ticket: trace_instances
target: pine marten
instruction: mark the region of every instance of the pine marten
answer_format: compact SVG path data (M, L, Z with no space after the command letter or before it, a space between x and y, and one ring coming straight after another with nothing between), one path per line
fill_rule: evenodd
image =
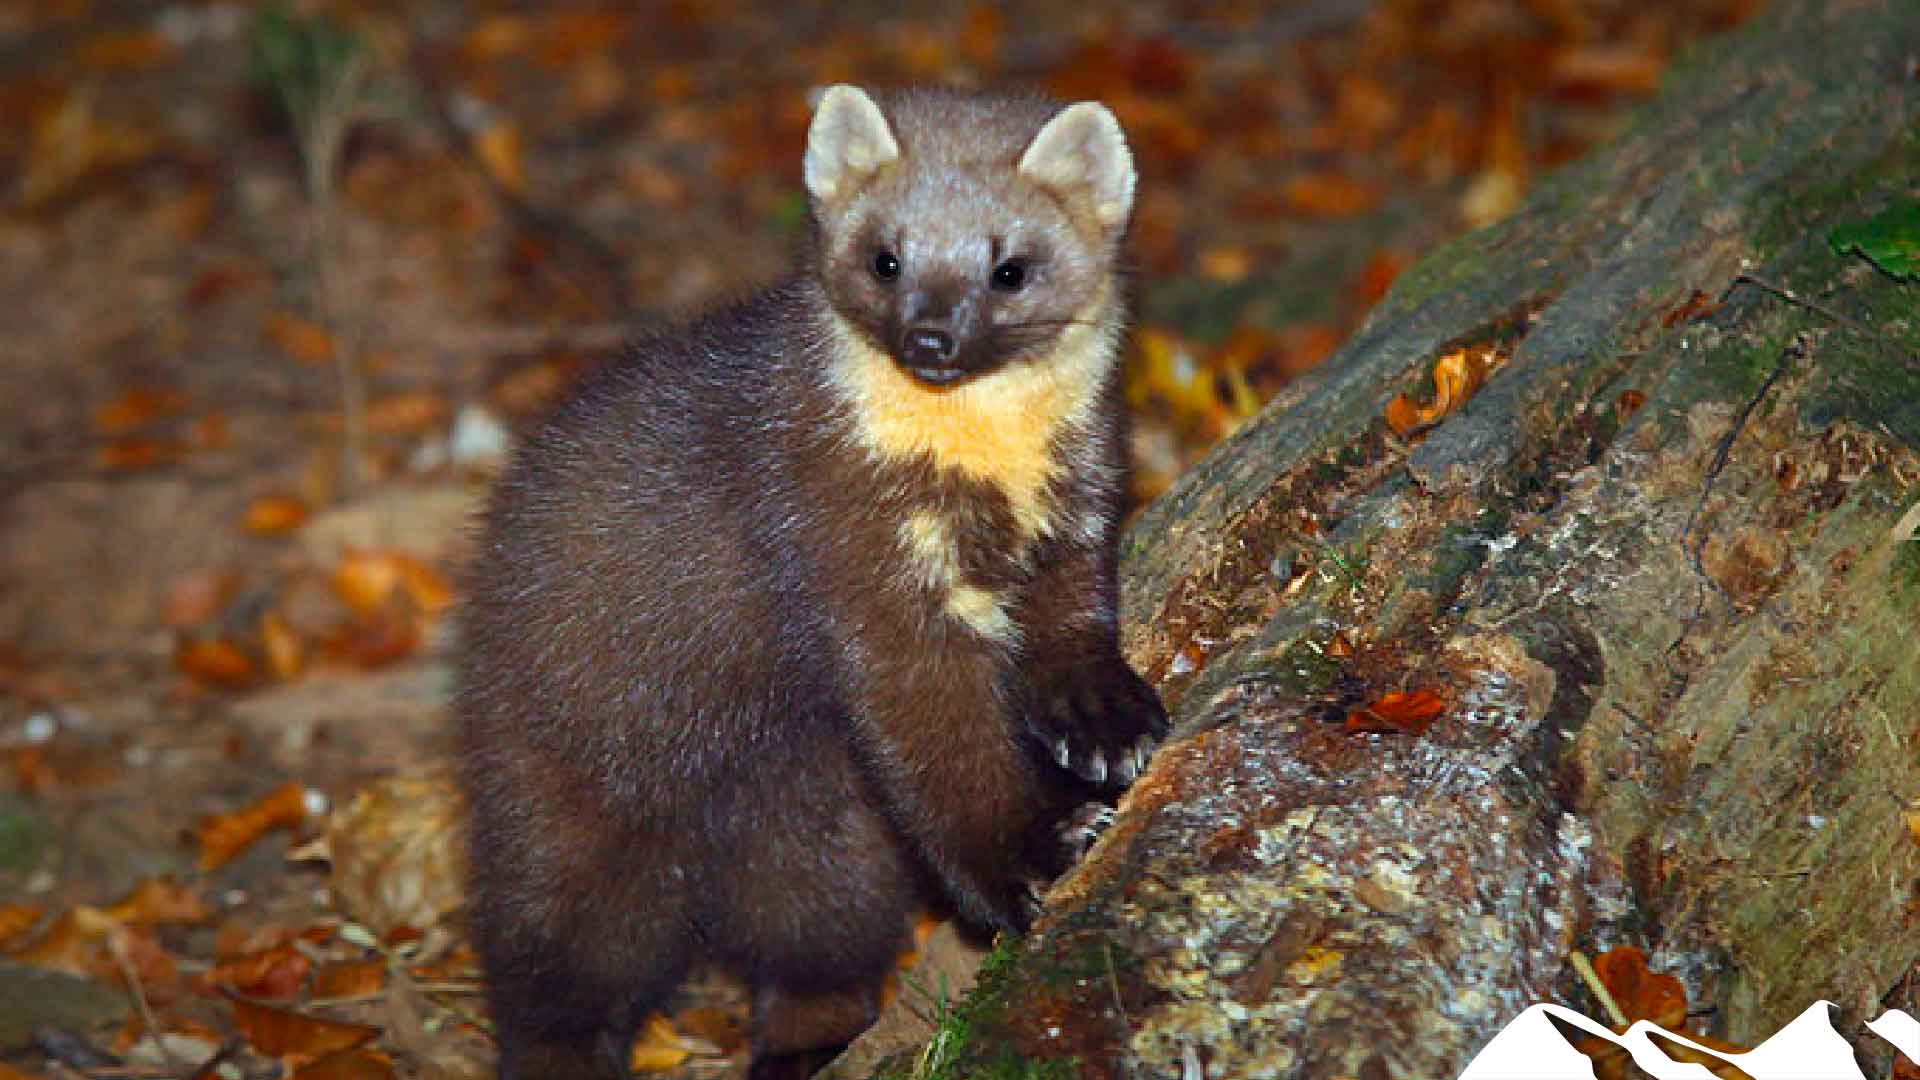
M940 904L976 929L1021 932L1031 920L1031 882L1062 870L1057 827L1072 808L1131 781L1167 725L1158 697L1118 653L1114 562L1126 464L1116 356L1125 318L1117 259L1136 179L1119 123L1101 104L923 90L878 96L844 84L826 90L812 119L803 164L814 229L790 281L635 345L624 359L591 375L519 449L492 497L464 616L455 701L472 816L470 911L507 1078L620 1077L637 1024L663 1003L695 962L733 970L751 987L753 1078L795 1075L870 1024L915 912Z

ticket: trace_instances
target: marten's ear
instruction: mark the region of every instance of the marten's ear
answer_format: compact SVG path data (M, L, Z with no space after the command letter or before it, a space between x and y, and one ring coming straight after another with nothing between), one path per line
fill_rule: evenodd
M839 83L826 89L811 121L803 163L804 183L817 204L826 204L851 192L878 169L898 159L901 151L880 109L861 88Z
M1136 178L1132 160L1118 121L1108 109L1095 101L1074 103L1054 116L1038 133L1019 160L1019 174L1062 195L1070 207L1082 207L1103 230L1118 231L1130 214Z

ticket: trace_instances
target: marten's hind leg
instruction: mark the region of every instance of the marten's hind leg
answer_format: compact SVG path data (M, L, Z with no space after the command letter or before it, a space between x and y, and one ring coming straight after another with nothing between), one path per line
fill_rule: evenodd
M774 986L761 987L754 992L752 1027L752 1064L747 1080L805 1080L834 1059L856 1037L872 1024L879 1013L885 977L872 983L831 992L801 996Z

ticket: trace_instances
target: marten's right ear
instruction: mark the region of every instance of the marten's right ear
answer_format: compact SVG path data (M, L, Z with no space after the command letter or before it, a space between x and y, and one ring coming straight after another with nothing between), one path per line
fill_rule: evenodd
M803 164L804 183L817 204L826 204L855 190L864 181L882 167L898 159L901 153L888 123L873 100L860 88L840 83L825 90L811 122Z

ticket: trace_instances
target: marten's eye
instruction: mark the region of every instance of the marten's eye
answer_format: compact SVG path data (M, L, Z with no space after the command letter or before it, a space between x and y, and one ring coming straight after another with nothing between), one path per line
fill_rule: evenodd
M1026 261L1021 259L1009 259L994 267L991 273L991 285L1000 291L1013 292L1020 290L1026 283L1028 275L1028 267Z
M898 259L890 250L882 249L875 254L871 268L873 275L882 282L890 282L898 278L902 267Z

